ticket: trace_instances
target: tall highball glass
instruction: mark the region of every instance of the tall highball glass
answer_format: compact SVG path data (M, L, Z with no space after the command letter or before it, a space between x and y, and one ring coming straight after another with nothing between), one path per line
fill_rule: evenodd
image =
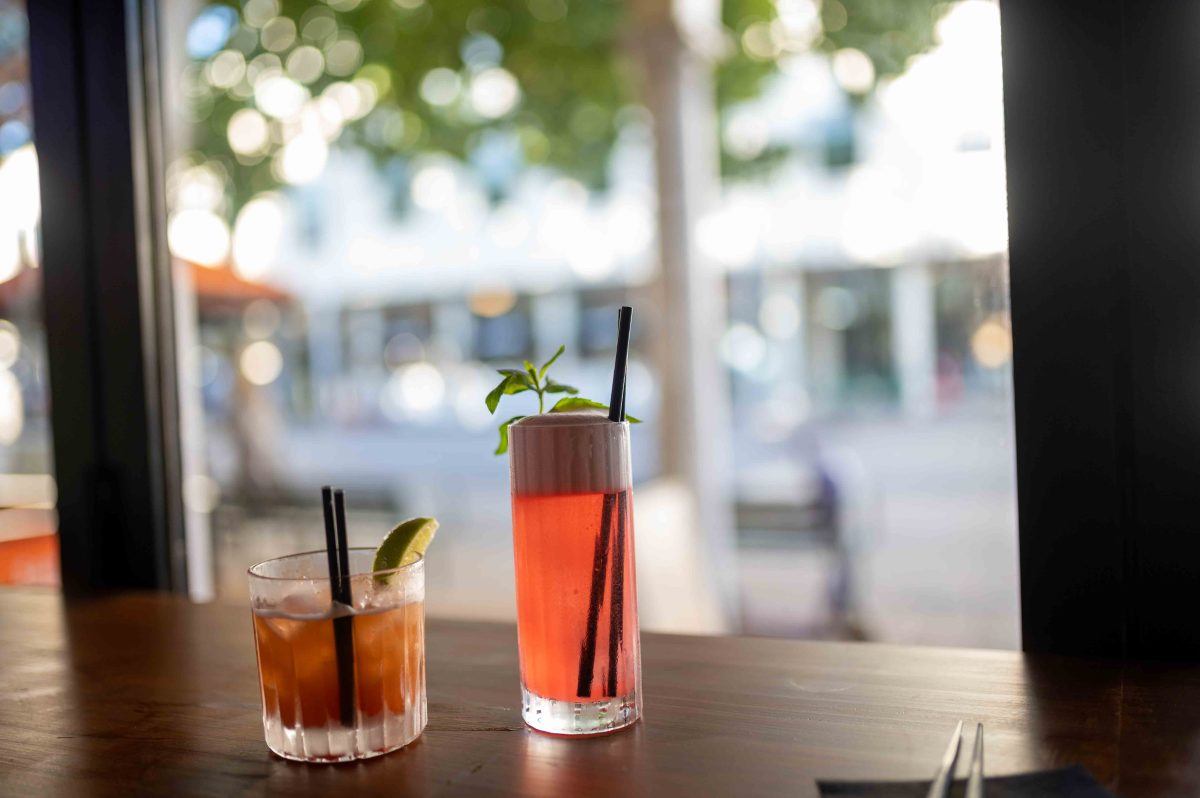
M629 425L593 412L568 412L530 416L510 426L510 465L519 639L524 721L538 731L570 736L608 733L632 725L641 716L641 672L632 515Z

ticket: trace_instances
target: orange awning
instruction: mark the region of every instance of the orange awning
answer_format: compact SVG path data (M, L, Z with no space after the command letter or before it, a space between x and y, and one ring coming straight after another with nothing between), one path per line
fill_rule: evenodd
M240 306L258 299L263 299L283 303L290 302L292 298L289 293L272 285L246 280L236 275L228 265L211 268L188 262L176 260L176 266L185 269L199 304L203 308L218 306ZM24 268L13 278L0 283L0 308L12 307L18 303L35 297L40 284L40 276L34 269Z
M197 301L202 310L226 306L240 306L259 299L285 303L291 300L290 294L272 285L246 280L240 277L227 265L208 267L184 261L176 261L176 265L186 269L196 295Z
M23 301L35 299L40 283L40 276L35 270L28 268L23 268L12 278L0 283L0 308L12 307Z

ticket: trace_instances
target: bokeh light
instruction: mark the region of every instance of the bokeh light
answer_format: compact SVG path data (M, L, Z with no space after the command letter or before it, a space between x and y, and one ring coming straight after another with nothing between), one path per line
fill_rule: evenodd
M755 158L764 152L769 140L770 130L767 120L758 112L749 108L733 111L723 129L723 140L728 151L736 157L746 161Z
M296 116L310 96L309 90L290 78L282 75L271 75L260 80L255 84L254 93L256 105L263 113L278 119L285 119Z
M742 47L748 55L759 60L768 61L779 55L781 49L769 24L761 21L753 23L746 28L742 35Z
M5 319L0 319L0 369L11 368L18 360L20 353L21 339L19 331L15 324Z
M326 70L332 75L339 77L346 77L355 72L362 65L363 53L362 46L354 35L344 31L325 51Z
M173 209L194 209L214 211L220 208L224 200L225 187L223 179L214 166L206 163L187 166L180 165L169 181L169 188Z
M310 84L319 79L324 73L325 61L323 54L319 49L311 45L303 45L294 49L288 56L286 62L286 70L289 76L301 84Z
M219 53L208 62L205 73L209 83L218 88L228 89L238 84L246 75L246 61L244 56L241 52L234 50L224 50Z
M476 291L468 298L468 305L472 313L481 317L490 318L501 316L509 312L516 306L517 296L515 292L506 288Z
M256 87L263 79L282 75L283 65L279 56L273 53L261 53L248 62L245 75L246 81L251 87Z
M219 505L221 493L219 484L211 477L205 474L191 474L186 476L183 482L182 496L185 507L192 512L210 514Z
M0 164L0 222L18 230L33 231L40 218L40 192L37 155L32 144L26 144L4 157Z
M335 16L331 10L317 5L305 12L300 21L301 36L304 40L322 48L327 48L336 40L338 27Z
M406 417L421 417L429 414L440 406L445 396L446 388L445 379L437 367L427 362L417 362L396 370L388 380L381 402L385 415L394 420L400 420Z
M287 50L295 43L297 36L295 23L289 17L275 17L265 24L260 32L263 49L274 52L282 52Z
M990 369L998 369L1007 365L1011 359L1012 351L1011 335L1004 319L994 316L985 321L976 329L971 338L971 347L972 355L979 364Z
M821 32L820 10L815 0L775 0L777 19L773 27L777 25L785 49L794 52L803 51L812 45Z
M230 234L227 224L221 217L209 210L195 209L184 209L171 214L168 224L168 244L172 253L179 258L203 266L214 267L226 262L230 247Z
M873 88L875 81L875 69L870 57L860 50L853 48L845 48L834 52L831 63L835 78L840 86L846 91L852 94L865 94Z
M18 231L0 220L0 285L16 277L21 269L21 259L20 236Z
M225 45L232 31L237 24L237 12L228 6L214 5L204 9L189 26L186 35L185 45L189 56L195 59L201 59L209 57Z
M271 341L261 340L249 344L243 349L239 358L239 368L244 378L253 385L260 386L267 386L276 380L282 372L283 362L282 354L277 346Z
M413 201L418 207L427 210L435 210L447 207L453 199L457 188L457 182L454 172L446 165L434 163L420 168L412 179L411 189Z
M367 112L362 107L362 101L360 93L349 83L340 81L333 83L326 87L321 96L323 102L321 108L323 114L329 114L329 109L336 108L343 119L358 119ZM327 102L333 104L327 106Z
M234 152L243 155L260 155L266 152L270 143L270 133L267 121L264 116L255 109L243 108L232 115L227 127L227 136L230 147Z
M741 372L752 372L762 364L766 356L767 350L766 344L761 334L752 326L742 323L733 323L721 338L720 353L723 360L732 368Z
M232 245L233 266L238 275L249 280L260 280L276 267L285 224L285 216L282 199L275 193L263 193L251 200L240 210L235 224Z
M0 126L0 155L10 152L30 141L31 131L28 124L19 119L10 119Z
M447 68L440 67L429 71L422 79L420 86L420 96L427 103L433 106L441 107L450 105L457 100L462 89L462 81L457 72Z
M9 445L14 443L20 436L24 426L24 405L19 382L14 374L6 368L0 368L0 445Z
M243 7L243 18L247 25L256 28L261 28L280 13L280 6L278 0L246 0Z
M311 183L323 173L328 157L328 146L324 138L317 132L306 131L289 141L275 157L272 170L281 181L294 185L301 185Z
M515 108L520 98L520 88L512 74L500 67L494 67L482 71L472 79L470 89L470 99L472 107L478 114L486 118L493 119L505 116Z

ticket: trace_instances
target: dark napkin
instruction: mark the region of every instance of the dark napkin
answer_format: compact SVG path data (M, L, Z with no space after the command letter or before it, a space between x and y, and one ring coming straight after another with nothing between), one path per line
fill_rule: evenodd
M1065 768L1011 776L985 778L987 798L1114 798L1113 794L1097 782L1084 766L1077 765ZM929 781L901 782L854 782L817 780L821 796L851 796L865 798L925 798L929 788ZM965 779L954 782L949 792L950 796L960 798L965 794Z

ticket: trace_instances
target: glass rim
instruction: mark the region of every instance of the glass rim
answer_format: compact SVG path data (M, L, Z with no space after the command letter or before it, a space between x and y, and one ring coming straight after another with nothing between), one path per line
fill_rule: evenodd
M330 578L326 573L320 576L300 577L290 577L270 576L254 571L262 566L284 560L314 555L320 555L327 556L327 549L319 549L304 552L300 552L273 558L259 562L249 567L246 572L250 580L263 580L277 582L331 582ZM349 578L365 576L370 576L374 577L398 574L407 571L424 562L424 554L418 554L417 559L408 564L389 569L351 572ZM376 551L370 547L349 547L349 551Z
M591 426L602 427L606 424L629 427L630 423L628 419L613 421L603 416L604 425L591 421L585 421L572 418L565 422L557 422L553 424L538 424L522 425L518 422L514 422L510 427L510 436L512 431L519 430L524 432L561 429ZM567 414L553 414L565 418ZM537 415L548 415L548 413ZM534 416L526 416L530 418Z

